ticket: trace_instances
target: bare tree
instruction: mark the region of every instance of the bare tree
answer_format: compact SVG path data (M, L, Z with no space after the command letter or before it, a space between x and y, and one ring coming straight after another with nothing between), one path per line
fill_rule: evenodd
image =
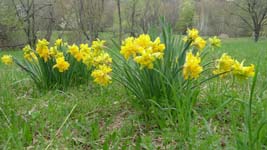
M102 22L104 11L104 0L80 0L75 4L78 6L76 11L77 13L77 21L80 29L81 29L87 40L91 41L96 39L96 37L97 39L100 31L101 31L102 27ZM88 32L89 30L89 34Z
M0 8L1 6L0 13L0 48L21 46L20 45L22 44L16 39L18 38L10 37L10 33L14 32L20 29L20 24L17 19L15 10L12 4L12 1L8 0L4 0L0 1ZM18 43L12 43L13 41L14 40Z
M31 45L32 46L34 46L36 42L37 37L36 36L35 23L35 10L34 12L35 5L34 0L28 0L25 2L24 2L21 0L17 3L16 4L15 0L12 0L14 6L17 14L17 16L20 21L23 25L23 29L27 37L27 43Z
M244 13L234 13L238 16L239 16L242 21L249 26L250 29L253 30L254 34L254 39L256 43L259 39L260 33L263 28L264 25L267 25L267 0L235 0L237 1L233 1L234 5L242 11Z
M158 0L144 0L142 5L144 5L143 10L143 12L141 14L140 23L139 23L144 33L147 33L149 29L152 25L156 25L158 22L158 21L160 14L160 1Z
M47 18L43 18L42 14L40 13L44 8L51 7L51 3L47 3L43 4L40 3L35 0L17 0L19 1L12 0L13 5L16 11L17 19L18 17L19 21L23 24L23 29L26 35L27 39L27 43L33 47L35 46L37 39L37 33L39 30L40 29L36 26L37 24L36 17L38 17L40 19L45 19Z

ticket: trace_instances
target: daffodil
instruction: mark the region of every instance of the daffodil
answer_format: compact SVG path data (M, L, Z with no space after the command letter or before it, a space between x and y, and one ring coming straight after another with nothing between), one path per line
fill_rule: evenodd
M99 68L93 71L91 75L94 79L94 82L98 83L99 85L106 86L111 83L111 78L110 73L112 72L112 68L108 67L110 66L105 65L101 65L100 67L99 65Z
M3 55L1 58L1 60L4 64L9 65L11 65L13 62L13 57L10 55Z
M92 46L91 47L96 51L101 51L104 47L104 45L106 41L97 39L97 40L92 42Z
M55 56L56 60L58 58L64 57L64 53L62 52L57 52L57 54Z
M55 57L57 54L58 53L57 46L53 46L55 47L50 47L49 54L50 56Z
M88 44L80 44L80 51L84 56L91 53L92 51L90 47L89 48Z
M127 61L130 57L130 56L134 56L132 57L136 56L137 51L137 47L135 43L134 42L135 39L133 37L129 37L125 39L122 43L121 49L120 52L124 57Z
M152 56L158 59L162 59L164 55L164 53L160 52L155 52L157 53L152 53Z
M38 58L37 57L30 46L31 45L27 45L22 49L24 53L24 57L27 61L32 62L33 60L37 61Z
M141 65L141 68L146 68L151 69L155 66L153 64L156 59L162 59L164 54L165 46L162 42L161 44L160 38L158 37L153 41L151 41L151 39L149 35L145 34L141 34L140 36L136 38L130 37L124 40L122 46L121 45L121 50L120 52L124 57L127 61L131 56L135 62Z
M182 39L184 43L188 42L189 39L186 35L185 37L182 38L184 39Z
M37 46L36 47L36 51L39 55L42 59L43 58L45 62L47 62L49 58L49 47L48 49L49 42L45 39L41 39L43 40L38 40Z
M68 51L78 62L82 60L84 58L84 54L80 51L78 46L74 44L71 46L69 46L69 50Z
M193 40L194 40L199 37L199 31L197 29L193 28L191 29L187 29L187 33L188 37L189 38Z
M141 54L143 55L137 56L135 57L134 60L135 61L142 66L140 67L142 68L147 67L149 69L153 69L153 63L155 60L155 58L150 51L145 51Z
M59 72L63 72L67 70L68 70L68 69L70 65L67 61L65 61L64 57L60 57L56 59L56 63L53 67L53 68L57 68Z
M165 49L165 45L161 43L160 39L158 36L152 44L152 47L153 53L163 52Z
M93 66L94 61L94 57L91 53L89 54L84 55L82 62L89 68L92 66Z
M99 65L105 64L108 65L112 63L112 58L106 53L101 53L99 56L95 57L94 61L93 59L93 65L97 67Z
M145 49L151 46L153 42L151 40L149 35L145 34L141 34L138 38L135 39L134 43L139 47L142 49Z
M33 60L37 61L38 59L34 52L30 52L30 53L32 60Z
M233 65L233 75L237 77L242 79L246 79L250 77L254 77L255 73L255 68L253 64L252 64L249 66L243 66L244 62L243 60L241 63L237 61L235 61L235 63Z
M213 72L213 74L222 74L221 77L225 77L223 76L227 75L222 73L226 73L231 71L233 66L235 62L231 57L232 56L227 55L225 52L220 58L221 59L216 60L216 68Z
M68 52L72 55L74 56L79 52L79 48L76 44L72 44L74 45L67 47L69 48Z
M192 52L188 52L186 56L186 60L184 65L183 68L183 75L185 80L190 79L197 79L202 71L203 71L203 67L200 65L201 61L201 59L198 55L194 56Z
M247 66L243 67L244 75L244 76L249 77L254 77L255 75L255 67L252 63L250 66Z
M31 51L32 50L29 44L28 44L22 49L24 53L27 53Z
M211 46L216 47L221 47L221 40L215 36L211 38L209 38L209 42L211 43Z
M201 51L202 50L206 47L206 42L203 38L199 37L198 37L193 41L192 45L196 47L197 49Z
M62 39L57 39L55 43L56 46L58 47L62 45L63 41Z
M32 60L36 61L38 60L38 59L34 52L30 52L25 54L24 53L24 57L27 61L32 62L34 61Z
M79 62L85 57L83 55L80 51L74 55L75 59Z

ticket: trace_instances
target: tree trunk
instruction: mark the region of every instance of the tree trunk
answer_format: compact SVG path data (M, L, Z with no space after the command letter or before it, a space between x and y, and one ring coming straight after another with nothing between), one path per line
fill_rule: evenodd
M119 44L121 44L122 36L122 26L121 15L120 4L120 0L117 0L117 7L118 11L119 23Z
M134 1L133 4L132 8L131 21L131 30L130 35L134 37L135 37L135 33L134 29L135 21L136 7L136 5L137 1Z
M88 41L91 41L91 39L87 32L87 31L84 26L84 5L83 0L78 1L81 3L79 3L79 7L78 18L79 16L78 22L80 26L82 32Z
M32 12L33 10L32 15L32 47L36 48L34 47L36 47L37 39L37 31L35 25L36 24L35 20L36 22L35 17L35 2L36 1L32 0Z
M258 42L260 34L260 32L261 28L259 27L255 27L254 36L254 41L257 42Z
M49 22L47 28L46 36L45 36L48 41L50 41L51 37L53 33L53 28L55 23L54 10L54 4L52 4L51 0L50 2L49 11L50 19L49 17Z

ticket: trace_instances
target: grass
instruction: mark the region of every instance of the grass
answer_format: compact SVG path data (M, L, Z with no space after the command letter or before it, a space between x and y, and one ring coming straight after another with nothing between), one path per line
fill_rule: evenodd
M126 91L124 87L115 82L107 88L101 88L97 86L89 85L83 85L71 88L66 91L39 91L30 80L22 71L15 67L10 67L0 64L0 149L114 149L213 149L242 149L247 143L247 136L248 130L246 125L248 121L247 114L251 80L237 85L233 85L229 82L221 81L216 79L211 82L209 88L204 86L198 101L194 107L190 138L186 142L177 130L170 128L159 129L153 126L145 124L137 109L133 108L130 102L136 98ZM265 89L266 85L267 41L263 40L256 44L251 39L243 38L238 39L228 39L223 41L223 47L213 54L218 56L225 51L234 57L239 59L246 58L246 64L252 63L257 64L258 59L262 60L259 66L259 74L255 92L253 96L252 115L251 125L254 131L252 135L257 135L257 128L267 117L267 93ZM259 134L258 149L267 149L267 129L264 125ZM21 58L21 52L15 51L11 54ZM1 52L0 57L1 55L7 52Z

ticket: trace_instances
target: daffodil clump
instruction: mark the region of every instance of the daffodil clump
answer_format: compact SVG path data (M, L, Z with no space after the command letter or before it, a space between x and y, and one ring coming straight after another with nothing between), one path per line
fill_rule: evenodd
M143 68L153 69L154 65L154 62L163 58L165 46L166 45L162 44L159 37L152 41L149 35L143 34L136 38L130 37L126 39L122 42L122 44L120 52L124 57L127 61L130 57L131 58Z
M184 43L189 43L191 47L191 48L195 48L201 52L207 45L207 41L199 35L199 31L197 29L193 28L194 29L188 29L187 32L187 37L186 35L183 39ZM221 40L215 36L210 38L209 37L208 41L212 47L221 47Z
M185 47L183 53L186 53L185 57L185 59L183 55L180 57L179 58L184 60L180 61L181 64L179 65L183 65L183 76L185 80L192 79L198 79L203 70L203 68L201 65L201 58L203 51L207 46L208 42L203 38L199 35L199 31L197 29L193 28L194 29L189 29L187 30L187 34L183 39L183 40ZM209 38L209 44L213 47L220 47L221 43L220 39L216 38L218 37L212 37L214 38Z
M216 61L216 68L213 72L213 74L218 75L218 74L222 74L221 77L225 77L228 75L233 75L240 79L247 79L250 77L254 77L255 73L255 67L252 63L250 66L244 66L244 61L241 62L241 63L237 60L231 59L233 58L225 53L223 54L222 54L221 58Z
M70 85L75 84L81 84L93 77L93 80L98 84L102 86L106 86L111 83L111 75L112 69L111 67L112 59L109 54L104 51L105 47L105 41L99 40L93 41L91 47L87 44L80 44L79 46L75 44L70 45L61 39L57 39L54 44L50 44L46 39L38 40L35 50L28 45L23 48L24 58L24 63L20 62L16 59L15 63L28 73L30 74L34 81L38 86L47 88L60 86L60 88L64 88ZM6 55L2 57L2 62L6 64L12 64L13 60L11 55Z
M183 72L184 78L185 80L190 79L196 79L198 78L200 73L203 71L203 67L200 66L201 59L200 57L203 49L207 46L207 42L201 37L200 38L199 33L197 29L189 29L187 30L187 34L188 35L183 38L184 43L186 43L190 45L191 50L187 53L184 66L183 67ZM221 58L217 59L215 63L215 70L213 70L213 74L215 75L219 75L220 77L224 77L230 74L231 74L239 78L246 79L250 78L248 77L253 77L255 73L254 65L252 64L249 66L244 66L244 61L240 62L236 60L235 60L230 56L225 53L223 54L222 54ZM209 43L209 44L212 48L221 47L221 40L215 36L213 37L208 39ZM191 52L196 48L195 55Z
M253 77L255 73L254 69L254 65L245 66L243 61L241 63L224 53L220 59L212 58L216 55L206 57L211 51L213 54L215 49L221 47L221 40L215 36L214 37L206 38L200 36L200 32L196 29L188 29L186 35L181 39L172 33L170 26L163 23L162 29L159 37L155 36L156 34L152 33L152 36L146 34L142 34L135 38L133 37L129 37L122 41L122 45L118 46L118 50L113 50L114 61L113 64L114 74L113 78L129 90L137 98L133 100L134 106L138 106L138 109L141 109L146 119L160 120L160 126L164 122L168 124L169 122L178 123L183 129L183 123L188 125L192 112L192 108L196 101L201 90L201 86L214 78L226 76L230 74L235 77L246 79ZM188 131L188 127L183 131ZM167 119L172 119L171 121Z
M187 35L183 37L183 43L178 45L177 44L178 42L169 30L163 29L163 34L164 36L153 39L148 34L142 34L135 38L130 36L123 41L119 52L122 57L118 57L119 61L115 63L116 73L116 78L137 96L143 99L146 98L151 98L155 97L159 98L163 95L157 93L167 93L167 97L174 96L171 93L173 85L181 85L177 89L185 87L186 81L192 82L191 85L195 84L198 85L198 82L203 83L201 80L207 81L217 76L223 77L229 74L247 79L254 76L254 65L246 66L236 60L232 59L229 55L225 54L220 58L214 62L214 60L204 60L204 56L209 52L215 52L210 50L221 47L221 40L215 36L206 39L200 36L198 29L187 29ZM211 70L214 66L210 66L215 63L215 69ZM164 43L160 42L164 40ZM201 75L205 73L205 75Z

